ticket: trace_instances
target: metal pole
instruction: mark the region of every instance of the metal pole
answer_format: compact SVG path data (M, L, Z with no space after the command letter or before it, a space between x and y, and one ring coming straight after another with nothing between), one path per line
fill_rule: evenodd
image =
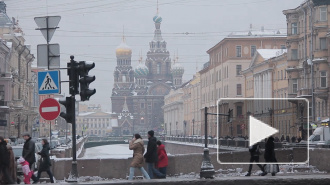
M207 107L204 108L205 123L205 148L208 148L207 141Z
M77 166L76 151L76 118L75 111L72 111L75 113L72 116L72 153L73 157L71 173L71 178L69 182L77 182L78 174ZM75 105L76 99L75 101L75 96L71 96L71 101L73 109L75 110Z
M47 68L49 71L49 26L48 15L46 18L47 31L46 35L47 39L47 62L48 68Z
M51 134L51 124L52 124L50 120L50 129L49 129L49 134L50 134L50 141L49 142L51 147L51 140L52 139L51 136L53 135ZM52 148L52 147L51 148Z

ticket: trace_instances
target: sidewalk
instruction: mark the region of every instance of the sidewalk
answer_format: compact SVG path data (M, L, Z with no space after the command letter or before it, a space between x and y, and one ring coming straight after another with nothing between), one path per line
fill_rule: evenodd
M269 175L264 177L259 176L243 177L227 177L212 179L196 179L174 178L161 179L147 180L136 180L132 181L124 180L118 180L108 181L94 182L72 183L75 184L85 184L104 185L108 184L113 185L125 185L129 184L140 185L153 185L157 184L162 185L201 185L205 184L210 185L253 185L257 184L268 185L273 185L277 184L286 185L303 185L301 184L308 185L328 185L330 182L330 175L327 174L323 175L307 175L285 176L277 176L273 177ZM60 184L67 185L71 183L64 183L57 183Z

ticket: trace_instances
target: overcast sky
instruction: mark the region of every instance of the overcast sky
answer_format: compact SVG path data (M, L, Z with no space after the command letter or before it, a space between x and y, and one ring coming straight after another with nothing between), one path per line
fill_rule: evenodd
M32 44L32 53L37 57L37 45L46 43L40 31L35 30L36 26L33 17L51 15L58 15L62 17L59 26L50 43L59 43L61 52L61 66L65 67L70 55L74 55L77 61L87 60L96 62L96 67L89 73L96 76L96 81L91 84L91 88L96 88L97 92L88 103L101 104L104 110L110 111L110 99L113 82L113 73L116 63L115 49L121 42L122 32L124 27L127 44L132 48L132 63L133 67L137 66L140 51L144 60L149 47L149 41L153 39L154 24L152 20L157 8L157 0L28 0L6 0L8 16L17 18L25 34L26 44ZM185 68L184 80L189 80L196 72L196 65L200 70L204 62L208 62L207 50L233 31L247 31L251 23L254 29L259 29L263 26L267 29L286 29L286 19L282 12L282 10L296 8L304 0L159 0L159 13L163 19L161 26L163 37L167 42L167 47L173 59L174 52L178 53L179 61ZM68 94L68 84L62 84L62 93ZM62 80L67 80L66 71L62 71Z

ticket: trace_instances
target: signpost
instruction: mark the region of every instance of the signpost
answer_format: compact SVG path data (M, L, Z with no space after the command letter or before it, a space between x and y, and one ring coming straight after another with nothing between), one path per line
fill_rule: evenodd
M40 116L44 119L50 121L50 144L51 142L51 121L56 119L59 116L60 112L60 106L57 100L56 100L52 98L47 98L49 99L46 99L40 104L39 109Z
M38 89L39 95L52 94L59 94L60 92L60 76L59 71L40 71L42 72L38 72Z
M55 46L57 45L55 44L50 45L49 43L54 33L58 27L57 27L62 17L58 16L45 16L43 17L35 17L34 19L38 27L37 30L40 30L45 39L46 39L47 43L44 47L44 45L38 45L37 51L38 61L37 66L40 67L45 67L48 69L51 67L58 68L60 67L59 52L59 46ZM50 57L55 57L54 59L50 59ZM46 58L46 61L43 59Z

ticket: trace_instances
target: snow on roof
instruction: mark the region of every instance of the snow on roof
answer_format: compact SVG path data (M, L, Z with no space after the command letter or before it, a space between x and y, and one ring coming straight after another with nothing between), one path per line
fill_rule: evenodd
M287 50L285 49L257 49L257 52L266 60L270 59L271 58L279 56L287 52Z
M286 37L287 35L286 30L252 30L248 31L243 31L233 32L226 37L228 38L232 38L253 37Z
M79 113L79 116L85 116L96 113L94 112L85 112L83 113Z
M111 119L111 126L114 127L118 127L118 120L116 119Z
M6 44L8 48L12 48L12 42L6 42Z

